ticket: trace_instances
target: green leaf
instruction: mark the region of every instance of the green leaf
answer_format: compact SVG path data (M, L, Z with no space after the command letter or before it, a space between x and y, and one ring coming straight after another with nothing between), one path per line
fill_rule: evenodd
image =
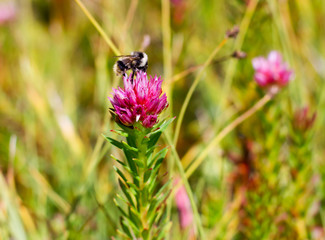
M124 210L123 210L122 206L118 203L116 199L113 199L114 202L116 206L122 214L123 216L128 217L128 216Z
M159 190L156 195L158 199L158 197L161 193L162 195L162 193L166 188L170 186L171 180L170 178Z
M142 226L141 217L138 212L136 212L133 208L129 208L129 213L130 219L134 224L137 228L137 229L141 230L140 229Z
M166 121L166 120L159 123L155 126L156 130L155 130L147 135L147 136L149 139L148 144L148 148L150 148L154 146L157 142L159 138L162 133L175 118L175 117Z
M122 143L126 150L127 150L131 152L137 153L138 151L138 149L134 147L132 147L126 142L122 141Z
M122 201L128 206L130 205L128 201L119 194L116 194L116 197Z
M118 180L119 184L124 194L125 195L129 202L132 206L136 206L135 205L131 196L128 191L128 189L127 185L123 183L119 178Z
M136 164L138 167L143 168L145 167L144 163L141 161L137 159L133 159L133 160Z
M127 239L131 238L132 240L132 235L131 237L124 232L120 231L122 230L117 229L116 231L118 235L122 237L123 239ZM122 224L121 225L122 227Z
M148 160L147 160L149 163L149 159L152 154L157 146L155 145L153 146L146 151L146 155Z
M138 156L133 153L130 153L130 152L124 149L123 151L127 161L130 168L133 173L134 176L137 176L138 174L138 173L135 162L134 163L133 158L135 158ZM136 185L140 184L137 182L135 182Z
M133 237L129 228L131 226L129 225L124 222L126 220L122 219L121 218L120 223L122 228L125 234L128 235L132 240L133 238Z
M159 139L162 133L163 132L159 131L150 135L149 140L147 144L148 148L150 148L154 146L155 146Z
M124 132L129 133L133 131L133 127L131 126L126 126L120 123L117 123L117 124Z
M151 168L156 161L161 158L164 159L168 151L168 147L165 147L154 155L150 161L149 159L148 168Z
M141 201L143 206L146 206L148 201L148 187L146 186L144 186L143 190L142 188L141 197Z
M121 171L120 169L119 169L115 166L113 166L114 169L121 178L126 182L127 182L127 179Z
M153 211L155 208L157 201L156 199L153 199L150 204L149 211L148 209L147 216L149 224L150 228L151 227L153 223L154 223L157 216L156 212Z
M135 147L136 149L136 136L133 134L129 134L129 135L126 139L128 144L132 147Z
M164 152L160 155L159 155L157 160L153 168L153 172L154 172L158 171L164 159L166 154L164 154Z
M167 199L169 196L171 192L171 190L169 190L162 194L158 196L158 195L155 196L151 202L153 203L149 205L151 206L150 207L147 214L150 216L152 214L156 214L156 212Z
M144 176L144 183L146 183L150 177L152 172L152 169L149 169L145 171Z
M149 235L149 233L150 233L148 229L144 229L142 232L142 235L143 239L148 239Z
M169 223L165 224L166 225L162 227L159 234L155 239L160 240L160 239L164 239L165 237L169 232L172 225L172 222L167 222Z
M132 183L128 182L128 185L131 187L129 188L135 191L135 192L139 192L139 187L136 185Z
M123 149L123 151L126 157L126 159L130 168L131 172L133 172L132 176L133 175L138 175L137 173L137 169L135 164L132 159L137 157L137 149L130 146L125 142L120 142L116 140L109 137L103 135L107 141L108 141L115 146L121 149ZM138 184L137 181L136 184Z
M171 190L168 191L167 191L163 194L161 194L161 195L157 197L157 208L160 208L162 204L166 203L165 202L168 198L171 193Z
M104 136L107 141L108 141L113 145L121 149L124 149L123 144L120 142L112 138L105 136Z
M148 191L150 195L152 195L155 189L158 184L158 182L156 180L158 176L157 174L153 175L155 174L152 174L150 179L149 182Z
M129 135L128 133L123 130L112 130L110 131L119 135L127 138Z
M139 235L140 231L139 227L135 225L133 221L132 220L128 218L125 218L122 220L126 222L124 224L130 228L131 226L131 233L134 233L134 235ZM134 237L131 239L135 239Z
M127 239L131 238L132 239L131 233L129 236L127 233L120 231L122 230L117 229L117 234L123 238L123 239ZM123 230L124 232L125 230L123 228L122 223L121 226Z
M153 194L154 191L158 183L156 181L158 174L159 169L163 161L168 149L166 147L159 152L157 153L150 164L150 166L154 163L155 163L154 167L152 169L151 167L148 169L151 169L151 173L148 180L147 181L149 185L148 188L148 193L149 195Z
M133 176L135 176L135 173L123 162L119 160L112 155L110 156L116 161L123 166L123 168Z
M124 167L127 167L127 165L123 162L118 159L113 155L112 154L110 155L111 157L112 158L119 163Z

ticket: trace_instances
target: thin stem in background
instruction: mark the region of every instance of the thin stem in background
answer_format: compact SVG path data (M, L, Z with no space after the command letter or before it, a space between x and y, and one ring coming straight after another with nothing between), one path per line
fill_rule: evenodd
M170 0L163 0L161 1L162 9L162 28L163 48L163 56L164 72L164 76L167 80L171 77L172 73L172 65L171 44L171 39L170 18Z
M291 98L296 102L300 102L300 103L308 101L308 94L306 90L307 88L301 86L305 85L303 81L307 78L305 71L306 71L305 66L298 66L298 64L295 57L300 53L301 49L297 45L297 41L295 38L294 31L291 23L290 16L285 16L290 14L288 12L289 10L286 1L282 2L281 3L273 0L267 0L269 7L270 5L271 12L273 16L273 21L275 25L276 30L284 52L286 56L289 60L290 64L294 69L296 76L300 76L294 81L290 84L289 91Z
M217 136L215 136L201 153L193 162L190 166L186 171L186 177L189 178L192 174L199 166L207 156L212 149L229 133L234 129L241 123L251 116L259 110L268 102L272 99L273 95L269 93L268 93L262 98L261 98L258 102L245 112L238 117L224 128Z
M169 83L167 84L172 84L177 81L184 78L188 75L200 69L205 65L203 64L199 64L201 65L193 66L181 72L176 74L169 79L165 80ZM216 61L215 62L215 63L219 63L232 58L232 55L230 55L228 56L222 57L222 58Z
M272 99L273 95L269 93L268 93L256 103L249 109L226 126L210 143L201 153L191 164L189 168L187 170L185 180L186 178L186 181L202 162L212 148L217 144L229 133L236 127L241 123L251 116L256 112L262 108L266 103ZM172 198L183 182L183 177L182 180L175 186L171 195ZM181 162L177 152L175 151L173 154L177 160ZM196 168L192 167L194 164L198 166Z
M240 29L240 33L237 37L235 43L235 49L237 50L241 49L244 42L247 31L251 21L252 17L255 12L259 0L252 0L247 7L242 22L241 20ZM229 93L232 81L236 68L238 60L236 59L230 59L230 61L227 69L225 78L225 82L223 86L223 90L221 92L220 102L220 106L223 106L227 97L225 97L229 95ZM222 123L222 118L218 118L221 120L220 121L216 123L216 129L218 129L220 124Z
M187 94L182 106L176 125L174 139L173 138L173 143L176 147L178 139L181 126L187 107L192 96L202 76L206 67L210 64L215 56L219 51L226 43L228 40L228 38L226 38L222 40L222 41L214 50L207 60L203 65L202 68L196 77Z
M203 65L197 65L199 66L194 66L187 69L177 74L176 74L169 79L167 79L168 84L172 84L177 81L185 77L191 73L196 71L203 67Z
M233 221L238 224L236 220L234 217L235 215L238 219L238 212L242 204L244 198L244 194L239 194L231 203L227 208L227 210L222 217L216 226L210 231L209 236L207 239L216 239L217 237L221 238L218 236L221 231L222 227L227 227L228 230L229 228L229 232L227 230L227 234L230 232L232 231L233 235L237 229L237 227L229 227L231 222ZM222 238L225 239L234 239L232 238Z
M172 63L171 38L170 15L170 0L161 0L161 21L162 29L163 51L163 56L164 78L166 79L170 79L172 75ZM173 115L172 111L173 105L172 98L173 100L172 91L172 86L168 83L165 90L167 95L169 99L169 110L171 115ZM171 217L172 203L172 199L170 196L167 201L166 208L167 218L169 221ZM174 166L174 158L170 157L168 160L168 171L171 177L173 176ZM166 236L166 240L170 240L170 236L168 233ZM167 129L166 136L171 134L169 129Z
M121 38L122 40L123 46L122 44L121 50L123 51L125 45L125 41L127 33L133 21L138 4L139 0L132 0L130 4L130 6L128 10L124 24L122 28Z
M199 239L206 239L205 236L202 224L194 198L193 193L190 186L185 174L181 161L169 135L164 133L164 137L171 148L173 156L176 161L175 162L179 170L180 176L181 176L181 180L172 190L172 194L171 192L170 199L172 199L173 198L176 192L183 183L184 185L190 201L194 216L195 221L198 231L198 233L200 237Z
M248 5L246 9L245 13L240 25L240 32L237 37L236 39L234 48L237 50L241 50L248 30L248 28L252 19L252 17L255 12L259 0L251 0ZM237 59L231 59L228 66L227 67L224 84L223 85L223 90L221 91L220 100L219 104L221 109L224 104L226 103L227 97L231 88L233 76L235 74L238 61ZM217 122L216 127L217 131L219 127L223 120L222 118L218 118L216 119L221 119ZM217 111L217 115L219 115L220 111Z
M3 205L4 203L5 208L8 212L9 217L8 220L8 226L11 231L13 239L17 239L22 240L27 240L27 234L24 227L19 211L20 210L16 203L18 199L17 200L17 195L14 193L12 189L10 189L6 181L6 180L1 171L0 172L0 196L2 203Z
M170 16L170 0L161 0L161 9L162 7L161 14L162 33L163 49L163 58L164 78L166 79L170 79L172 75L172 62L171 37ZM173 108L172 84L168 84L166 85L165 86L165 91L168 97L169 101L169 111L171 116L173 116L172 110ZM171 130L167 130L168 133Z
M110 48L111 48L115 55L121 55L121 53L118 49L105 32L99 24L91 14L80 0L74 0L78 5L90 21L94 26L99 33L103 38Z

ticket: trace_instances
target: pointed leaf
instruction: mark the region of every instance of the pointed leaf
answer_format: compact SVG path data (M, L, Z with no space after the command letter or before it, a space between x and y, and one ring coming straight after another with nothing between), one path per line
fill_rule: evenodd
M121 178L126 182L127 182L127 179L121 171L120 169L119 169L115 166L113 166L114 169Z
M130 207L129 212L130 219L135 225L135 227L136 225L138 229L142 227L141 216L136 211L135 212L133 208L131 209Z
M172 179L169 179L159 190L156 195L157 197L161 194L162 194L163 191L168 187L169 187Z
M165 226L162 227L158 236L156 239L159 240L164 239L169 232L172 225L172 222L168 222Z
M128 238L132 239L132 236L131 235L127 235L124 231L123 233L124 230L125 231L123 228L124 226L123 227L121 223L121 228L122 226L123 231L120 230L118 228L117 230L117 234L122 237L124 238L122 239L130 239Z
M123 130L112 130L110 131L119 135L127 138L129 135L128 133Z
M120 143L122 143L126 150L130 151L131 152L137 153L138 151L138 149L134 147L131 147L127 142L123 141Z
M126 226L128 226L131 232L131 234L133 234L133 238L131 239L135 239L135 236L134 235L139 235L140 231L138 230L140 230L138 226L136 226L132 220L128 218L124 218L123 221Z
M150 177L152 172L152 169L148 169L144 174L144 183L146 183Z
M119 163L124 167L128 166L123 162L118 159L113 155L112 154L110 155L111 157L112 158Z
M124 232L132 239L133 239L134 235L133 237L134 233L132 236L132 232L133 232L130 224L125 223L128 222L125 218L123 219L122 220L121 218L120 223Z
M128 200L131 205L134 206L135 206L132 198L128 191L128 187L119 179L118 180L119 184L124 194Z
M135 147L136 149L136 138L134 134L129 134L129 135L126 139L128 144L132 147Z
M123 210L122 206L118 203L116 199L113 199L114 202L116 206L122 214L123 216L128 217L128 216L124 210Z
M149 235L149 233L150 233L148 229L144 229L142 232L142 235L143 239L148 239Z
M138 167L143 168L145 167L144 163L141 161L137 159L133 159L133 160L136 164Z
M161 122L156 125L157 129L146 136L148 136L150 140L148 142L148 148L150 148L156 144L159 138L162 133L175 118L170 118L172 119L167 120Z
M151 168L153 165L157 160L157 159L161 158L164 159L168 151L168 147L166 147L162 149L153 156L155 157L152 157L148 164L148 168Z
M112 138L105 136L104 136L107 141L108 141L113 145L121 149L123 149L124 148L122 143Z
M158 182L156 180L158 176L157 174L152 174L150 179L148 183L149 183L148 190L149 194L152 195L158 184Z
M165 193L160 195L160 196L153 198L152 203L150 206L150 207L147 214L148 214L149 217L152 214L156 214L156 212L167 199L169 196L171 192L171 190L170 190L166 192Z

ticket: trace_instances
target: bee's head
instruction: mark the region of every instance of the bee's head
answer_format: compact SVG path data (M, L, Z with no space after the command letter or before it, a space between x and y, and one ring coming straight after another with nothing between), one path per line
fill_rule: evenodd
M145 68L148 64L148 57L146 53L142 52L133 52L130 54L136 57L139 57L140 58L140 62L138 67L143 68Z

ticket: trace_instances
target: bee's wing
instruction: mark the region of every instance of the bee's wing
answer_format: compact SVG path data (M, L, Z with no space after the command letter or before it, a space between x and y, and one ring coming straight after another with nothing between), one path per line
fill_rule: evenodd
M120 57L128 58L135 57L131 55L120 55L118 56L112 56L115 58L122 58Z
M139 60L141 58L132 56L130 57L124 57L120 58L120 62L121 60L125 65L130 64L135 60Z
M140 57L132 55L122 55L118 56L112 56L116 58L129 59L132 61L133 60L139 60L140 58Z

